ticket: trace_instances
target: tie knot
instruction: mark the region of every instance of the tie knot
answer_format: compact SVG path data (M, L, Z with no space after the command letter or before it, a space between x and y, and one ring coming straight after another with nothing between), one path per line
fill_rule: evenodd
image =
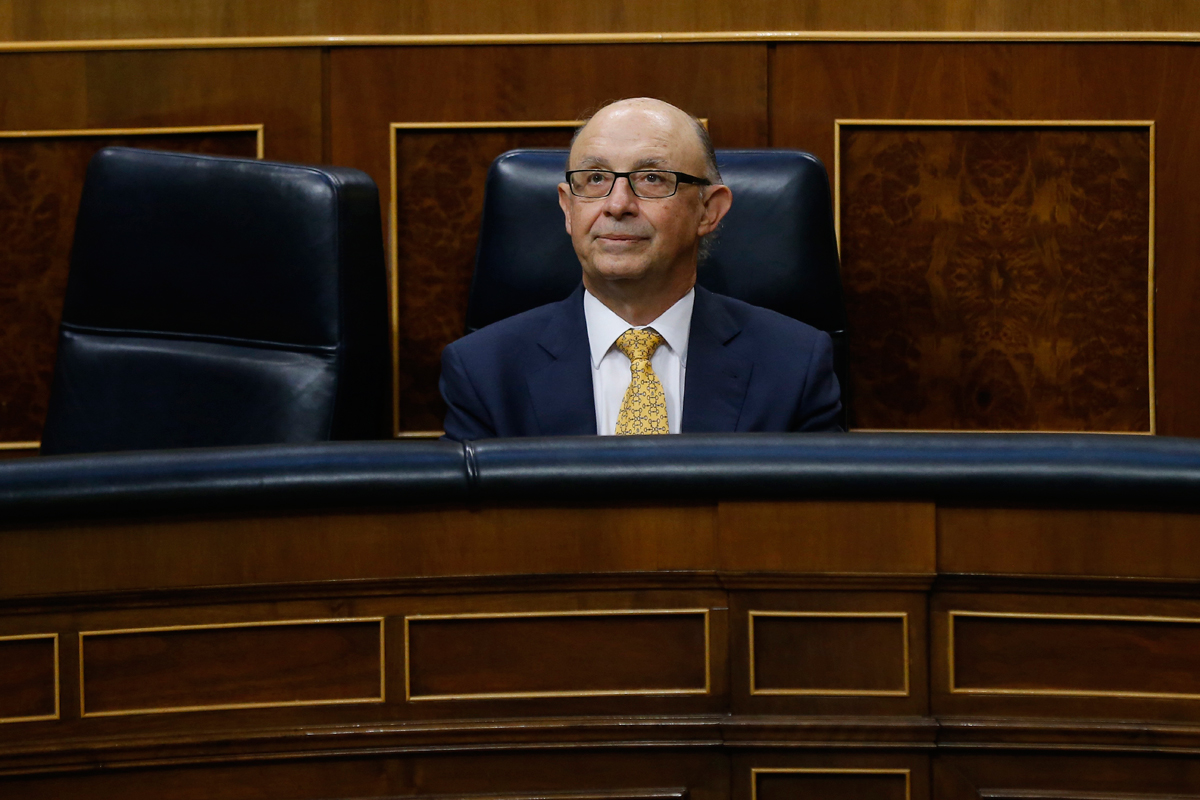
M616 347L633 362L641 360L649 360L657 349L665 340L658 332L651 328L637 329L630 328L616 340Z

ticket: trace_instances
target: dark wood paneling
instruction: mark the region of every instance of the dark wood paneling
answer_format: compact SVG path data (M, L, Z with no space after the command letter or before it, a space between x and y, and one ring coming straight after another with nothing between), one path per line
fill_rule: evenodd
M1151 170L1151 135L1149 127L841 126L840 183L842 272L851 332L849 362L856 425L867 428L925 428L1015 430L1150 431L1150 393L1148 312Z
M385 0L312 0L308 2L250 4L229 0L191 0L164 7L149 0L12 0L0 22L0 39L45 39L171 37L380 34L415 34L705 31L744 30L896 30L919 31L962 30L998 31L1195 30L1200 23L1195 6L1184 0L1149 0L1139 3L1118 3L1094 0L1057 4L1038 3L1033 0L935 0L895 2L868 0L850 3L826 0L794 5L763 0L700 0L685 4L648 4L627 0L582 4L518 0L501 4L464 0L414 0L399 4Z
M1165 45L1057 44L779 44L772 61L772 144L811 149L832 168L834 119L948 120L1156 120L1156 257L1156 380L1158 433L1200 436L1200 371L1195 370L1195 341L1200 340L1200 269L1195 269L1195 253L1200 252L1200 196L1186 178L1200 169L1200 52L1190 47Z
M333 580L478 576L512 573L547 576L635 572L659 569L689 571L715 569L717 555L714 508L692 507L449 510L390 514L321 515L305 517L218 519L133 523L79 523L48 531L38 528L5 530L0 538L0 597L95 591ZM69 560L47 560L38 556L52 543L57 552L73 554ZM162 558L163 536L169 537L170 558Z
M867 612L752 612L750 618L752 640L753 693L772 694L802 693L828 695L851 694L907 694L908 688L907 627L903 616L874 616Z
M721 503L718 511L722 567L730 571L879 573L931 575L935 569L934 505L919 503L752 502Z
M0 258L6 276L0 288L0 355L0 441L27 441L39 439L47 408L58 331L76 215L88 161L103 146L121 146L252 157L257 153L257 132L194 133L8 138L0 136L0 229L8 233L0 238Z
M383 188L390 184L390 123L571 121L607 100L642 95L661 97L707 119L718 147L767 145L767 49L760 45L703 45L676 47L645 45L582 46L471 47L338 49L330 53L331 151L335 163L364 169ZM462 335L466 299L482 202L482 180L490 159L507 146L566 143L569 132L512 131L421 134L400 130L397 166L401 213L398 228L400 311L400 413L402 430L440 429L443 411L436 387L442 347ZM571 77L548 81L548 75Z
M56 647L54 637L0 639L0 721L14 721L22 719L54 717L57 713Z
M907 773L887 772L878 772L863 768L847 768L842 771L818 768L806 769L802 771L766 770L757 772L755 776L755 800L792 800L797 797L802 797L806 800L843 800L850 797L859 800L909 800Z
M82 689L84 716L191 710L208 707L375 701L383 700L380 621L340 621L323 623L281 624L82 634Z
M396 135L396 192L394 276L398 315L395 321L398 368L399 430L439 430L446 410L437 388L443 346L463 335L469 291L474 265L487 171L494 159L505 151L521 147L568 147L574 128L568 125L554 128L470 129L425 131L400 129Z
M1186 695L1200 700L1200 619L1120 618L1095 616L1075 617L974 614L951 614L953 682L952 691L997 693L1014 692L1096 695Z
M1186 513L1047 509L1042 510L939 508L938 513L938 567L941 572L964 574L1157 577L1177 579L1200 579L1200 515Z
M409 696L414 699L467 699L498 695L681 694L701 694L709 692L708 639L705 613L635 613L408 620L408 656Z

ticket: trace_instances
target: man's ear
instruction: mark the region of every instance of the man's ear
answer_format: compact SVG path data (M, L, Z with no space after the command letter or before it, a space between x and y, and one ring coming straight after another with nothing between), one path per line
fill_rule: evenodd
M720 184L708 187L707 196L704 201L704 212L698 228L698 236L705 236L717 228L720 222L732 206L732 193L728 186Z
M568 235L572 235L572 226L570 210L569 189L567 183L561 183L557 185L559 204L564 214L565 220L565 228Z

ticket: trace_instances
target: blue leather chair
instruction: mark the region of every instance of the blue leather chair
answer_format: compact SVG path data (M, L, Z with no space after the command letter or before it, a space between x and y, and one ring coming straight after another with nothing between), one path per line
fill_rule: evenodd
M356 170L110 147L96 154L89 166L77 221L50 402L41 449L46 454L387 437L390 430L390 383L385 273L377 187L367 175Z
M828 178L822 163L808 152L768 149L764 150L717 150L718 167L734 195L733 207L715 235L709 254L698 266L698 282L710 290L783 313L829 333L834 341L835 368L843 390L843 407L850 405L846 367L846 320ZM494 161L488 174L477 257L467 312L467 332L528 309L565 298L580 282L580 267L564 225L555 187L563 180L568 150L522 150L506 152Z

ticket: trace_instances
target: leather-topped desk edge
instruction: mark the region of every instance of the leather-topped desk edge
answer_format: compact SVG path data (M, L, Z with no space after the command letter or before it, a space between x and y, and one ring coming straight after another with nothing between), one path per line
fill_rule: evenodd
M865 434L698 434L663 437L564 437L465 442L343 442L120 453L23 459L0 464L0 523L221 512L320 511L353 507L400 508L439 505L595 503L619 497L621 502L673 503L817 498L851 500L896 499L952 504L1188 508L1200 507L1200 440L1099 434L999 434L871 433Z

